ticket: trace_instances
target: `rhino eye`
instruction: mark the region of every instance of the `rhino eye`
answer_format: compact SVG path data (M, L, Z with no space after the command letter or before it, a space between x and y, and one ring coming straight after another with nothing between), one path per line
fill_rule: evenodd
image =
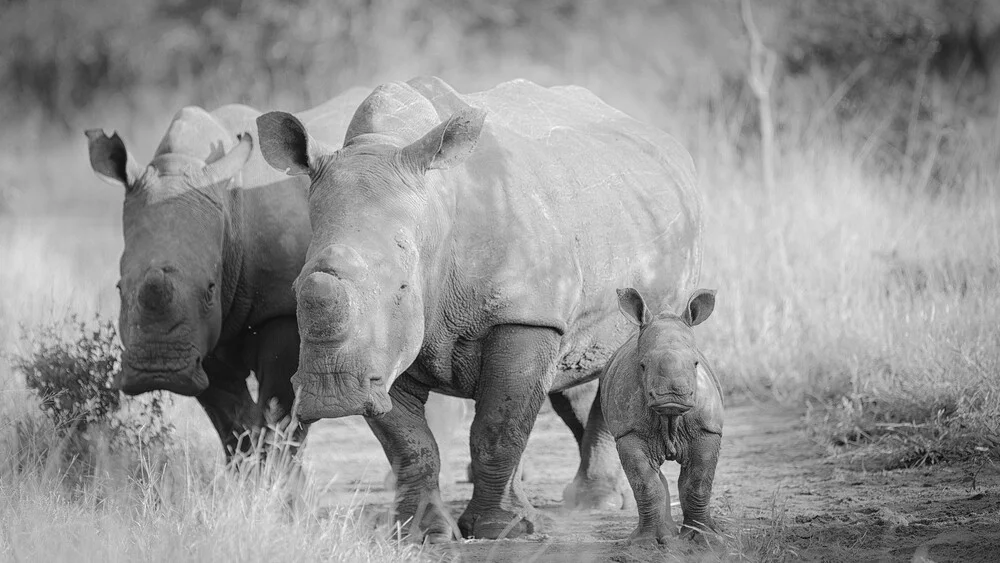
M119 280L120 281L116 282L115 286L118 292L121 293L122 289L121 285L121 281Z
M204 298L205 304L209 306L213 304L215 296L216 291L216 285L214 282L210 282L205 293Z
M639 367L642 372L645 372L646 370L646 366L645 362L640 362Z

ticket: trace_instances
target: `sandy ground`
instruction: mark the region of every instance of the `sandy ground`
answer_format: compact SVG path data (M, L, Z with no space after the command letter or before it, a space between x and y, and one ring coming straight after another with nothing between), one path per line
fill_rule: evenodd
M728 409L723 447L713 498L715 513L726 535L733 537L719 553L741 551L749 558L819 561L1000 561L1000 473L994 465L975 464L880 472L867 471L859 464L832 457L805 437L799 417L774 407L745 405ZM548 518L541 532L520 540L458 542L433 550L446 561L547 561L579 563L701 559L700 549L680 540L657 551L627 547L623 541L637 523L634 509L567 513L561 507L562 489L573 478L579 457L571 434L546 404L526 449L526 488L533 503ZM310 434L305 464L321 482L329 482L329 503L350 503L365 491L363 511L370 516L387 511L393 494L382 484L388 467L379 445L361 419L345 419L318 423ZM473 491L464 474L468 461L467 420L445 444L441 494L457 519ZM677 464L669 463L662 468L671 485L671 499L676 501ZM673 517L680 522L680 507L673 507Z

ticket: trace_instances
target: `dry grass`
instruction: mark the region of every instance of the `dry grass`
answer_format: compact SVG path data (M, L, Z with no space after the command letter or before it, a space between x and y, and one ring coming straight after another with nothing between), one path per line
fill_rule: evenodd
M34 455L58 450L61 444L53 443L54 430L41 422L28 431L19 432L20 440L4 440L0 469L0 539L0 560L21 561L277 561L407 561L425 559L418 547L389 540L387 530L374 528L372 520L356 506L327 507L322 504L322 487L315 483L288 478L287 463L272 455L261 470L233 473L210 461L216 456L186 441L179 451L141 457L144 478L129 476L136 460L123 460L120 454L105 452L98 462L95 475L82 486L69 491L63 480L65 467L56 455ZM21 451L10 451L15 443Z

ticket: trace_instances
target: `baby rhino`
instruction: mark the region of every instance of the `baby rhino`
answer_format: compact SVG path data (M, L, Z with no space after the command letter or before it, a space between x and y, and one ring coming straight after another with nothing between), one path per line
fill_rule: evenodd
M620 347L610 359L601 383L601 405L610 430L615 438L620 458L635 496L639 514L638 528L629 536L630 543L664 543L674 529L666 480L658 469L665 460L675 460L681 465L678 486L683 518L681 537L694 539L703 531L715 528L708 507L721 443L723 420L723 399L717 378L696 346L692 327L706 320L714 309L715 291L699 289L692 293L680 315L665 311L654 317L637 290L628 288L618 290L619 306L623 314L639 326L639 331Z

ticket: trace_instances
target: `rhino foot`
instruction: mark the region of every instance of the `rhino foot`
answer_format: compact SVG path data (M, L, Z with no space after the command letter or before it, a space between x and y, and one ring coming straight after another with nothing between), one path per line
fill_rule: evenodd
M682 540L691 541L700 545L708 545L708 536L718 532L717 524L710 518L707 526L700 523L690 523L685 521L680 530L679 536Z
M658 525L658 526L637 527L630 535L628 539L628 544L638 546L654 546L666 544L675 531L672 522Z
M565 487L563 493L563 503L565 508L573 510L604 509L627 509L634 505L634 498L631 490L622 479L610 480L585 479L578 476L575 480Z
M459 520L459 527L464 538L491 539L513 539L534 533L536 526L536 518L531 515L522 515L499 509L492 509L476 514L467 510Z
M402 539L415 543L445 543L457 539L461 539L461 534L453 518L445 506L438 490L421 493L421 499L415 511L411 513L404 511L396 515L396 522L399 527L398 532L402 534Z

